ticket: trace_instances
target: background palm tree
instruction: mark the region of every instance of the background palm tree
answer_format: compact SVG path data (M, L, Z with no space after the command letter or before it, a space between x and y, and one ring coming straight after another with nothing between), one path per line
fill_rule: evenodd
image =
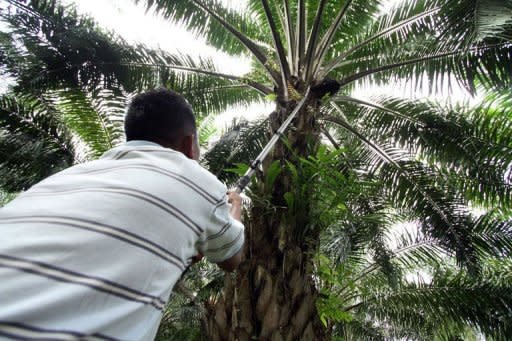
M31 1L27 7L22 1L8 0L14 7L3 12L3 19L10 23L13 33L1 34L2 62L6 71L18 81L10 95L17 99L26 95L57 110L47 112L54 127L78 138L92 158L122 139L119 119L125 99L138 90L165 85L186 94L201 117L233 105L274 98L277 109L260 126L274 132L303 96L308 96L293 125L270 158L263 163L251 191L252 202L247 219L245 259L235 277L226 276L222 293L205 290L204 298L203 325L210 338L320 339L333 335L356 339L453 337L473 328L496 339L510 337L510 280L508 274L510 250L510 165L512 160L509 115L511 71L511 2L488 0L401 1L389 11L383 11L380 1L335 1L317 0L249 1L243 13L214 0L173 1L149 0L145 3L173 22L181 22L222 52L253 57L253 70L242 78L220 73L209 60L133 47L112 34L99 31L89 19L83 19L49 1ZM354 89L363 84L388 84L394 82L411 84L415 90L434 93L452 81L486 99L475 106L450 107L442 103L391 97L355 98ZM399 221L413 221L418 232L406 234L397 243L388 242ZM224 149L231 163L247 162L249 147L236 150ZM240 125L238 131L254 138L252 127ZM479 206L487 212L478 219L470 208ZM424 272L416 281L409 276L420 268ZM206 284L192 275L190 282L200 287ZM215 157L206 158L211 167L226 168L215 164ZM5 110L10 116L23 117L18 111ZM333 148L322 147L322 135ZM218 287L218 279L205 287ZM10 164L15 171L23 162ZM239 132L224 141L240 137ZM194 297L193 306L201 310Z

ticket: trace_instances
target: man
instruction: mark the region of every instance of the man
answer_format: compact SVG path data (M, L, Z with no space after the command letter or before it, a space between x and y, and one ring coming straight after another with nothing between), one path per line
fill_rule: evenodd
M166 90L157 90L136 96L129 106L125 120L126 143L107 152L98 160L75 166L50 177L39 183L0 210L0 338L67 340L71 339L126 340L152 340L155 336L165 305L175 283L197 255L203 255L229 272L239 265L244 236L240 216L241 200L237 193L230 193L226 200L226 187L195 161L200 157L195 121L190 105L179 94Z

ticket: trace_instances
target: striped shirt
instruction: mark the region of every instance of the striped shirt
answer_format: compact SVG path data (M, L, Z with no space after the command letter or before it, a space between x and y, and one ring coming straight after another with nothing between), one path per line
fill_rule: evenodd
M84 339L99 340L151 340L155 337L164 307L175 283L196 254L200 252L213 262L221 262L235 255L242 247L244 240L243 225L231 217L226 199L226 188L217 178L181 153L144 141L132 141L107 152L98 160L72 167L48 178L34 186L0 210L0 338L68 340Z

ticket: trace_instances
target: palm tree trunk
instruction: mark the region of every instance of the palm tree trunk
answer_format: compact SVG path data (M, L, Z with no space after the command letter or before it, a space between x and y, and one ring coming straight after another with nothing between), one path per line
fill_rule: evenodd
M255 338L262 340L320 340L325 338L323 328L317 314L315 302L317 294L313 277L313 263L312 256L318 248L319 233L313 222L309 221L309 204L302 205L301 214L290 215L284 197L284 193L293 191L290 174L283 170L271 188L265 188L264 180L253 186L258 194L250 213L246 219L246 242L244 252L244 260L234 276L226 275L223 296L209 303L208 309L209 313L206 329L211 340L251 340ZM293 153L281 143L276 146L271 157L264 164L264 170L260 178L265 179L266 168L276 160L295 162L294 158L307 156L316 151L319 143L319 128L315 121L316 101L312 100L306 108L298 114L293 129L289 130L287 137ZM274 132L293 109L283 104L271 117ZM268 200L258 200L262 198L271 198Z

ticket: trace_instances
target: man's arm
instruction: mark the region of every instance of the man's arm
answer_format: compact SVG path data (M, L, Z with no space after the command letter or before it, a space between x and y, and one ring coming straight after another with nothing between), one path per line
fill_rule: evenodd
M232 191L228 193L228 202L232 205L229 212L232 217L236 220L241 222L241 217L242 201L241 196L236 192ZM236 254L229 258L221 262L217 263L220 268L226 271L231 272L237 268L241 261L242 251L242 247Z

